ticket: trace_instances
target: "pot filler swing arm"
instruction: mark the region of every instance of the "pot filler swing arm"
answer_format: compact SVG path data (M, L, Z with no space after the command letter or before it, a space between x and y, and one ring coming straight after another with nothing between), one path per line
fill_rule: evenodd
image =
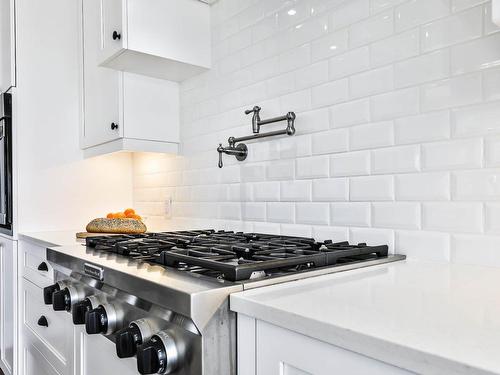
M296 117L295 112L289 112L283 116L262 120L261 120L260 115L261 107L255 105L253 109L244 111L246 115L253 113L252 126L253 135L245 136L236 138L234 137L229 137L228 142L228 147L223 147L221 143L217 149L219 156L219 161L218 165L221 169L223 166L222 155L225 154L235 156L238 161L243 161L247 158L248 150L246 144L240 142L280 135L286 135L291 136L295 134L295 129L294 124ZM287 125L286 129L282 130L273 131L265 133L260 133L260 126L274 123L282 121L287 121Z

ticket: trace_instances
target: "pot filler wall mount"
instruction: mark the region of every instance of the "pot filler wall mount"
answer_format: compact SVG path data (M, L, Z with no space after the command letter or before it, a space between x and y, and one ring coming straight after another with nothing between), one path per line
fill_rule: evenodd
M252 124L253 135L241 137L229 137L228 142L228 147L223 147L221 143L217 149L219 156L219 162L218 164L219 168L223 168L223 162L222 157L223 153L230 155L235 156L238 161L243 161L247 158L248 150L246 144L240 142L281 135L286 135L291 136L295 134L295 129L294 125L296 117L295 112L288 112L286 115L265 120L261 120L260 115L261 107L255 105L253 109L245 111L246 116L253 113ZM287 120L287 125L286 129L282 130L273 131L265 133L260 133L260 128L262 125L266 125Z

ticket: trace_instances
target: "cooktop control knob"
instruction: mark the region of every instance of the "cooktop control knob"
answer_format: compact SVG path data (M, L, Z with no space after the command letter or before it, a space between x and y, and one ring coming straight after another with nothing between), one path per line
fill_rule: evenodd
M157 321L153 319L139 319L130 323L129 326L117 332L115 341L117 354L119 358L126 358L133 357L137 351L137 347L148 341L152 337L153 333L158 331L160 328Z
M54 292L52 296L52 303L54 311L65 311L63 310L70 311L71 309L71 298L69 290L65 287L64 289Z
M92 303L87 297L86 299L73 305L72 312L72 316L73 322L76 326L77 325L85 324L85 317L87 313L88 312L93 309Z
M105 335L109 335L116 331L116 329L120 328L120 322L122 319L122 314L114 306L110 304L101 305L87 312L85 316L85 320L86 332L89 334L97 334L101 333Z
M172 336L167 331L161 331L153 336L147 343L138 348L137 353L137 360L138 372L142 374L170 374L178 368L179 364L179 355L176 344Z
M47 305L51 305L52 303L52 298L53 294L61 289L61 287L59 283L57 283L46 287L43 289L44 303Z
M89 334L94 334L105 333L108 329L108 320L106 311L104 307L101 305L96 308L90 311L86 314L85 319L86 332Z
M128 327L117 332L115 341L116 347L117 356L120 358L127 358L132 357L136 354L137 346L142 345L143 339L141 332L138 326L132 323Z

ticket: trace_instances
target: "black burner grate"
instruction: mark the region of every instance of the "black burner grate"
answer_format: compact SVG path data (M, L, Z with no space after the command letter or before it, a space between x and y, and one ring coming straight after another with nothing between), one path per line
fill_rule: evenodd
M353 246L347 242L332 243L332 241L318 242L311 238L225 231L201 230L197 231L187 231L94 237L87 239L87 246L103 251L108 251L140 260L153 262L183 270L222 278L233 281L240 281L279 273L296 272L306 269L330 266L388 256L388 246L367 246L364 242Z

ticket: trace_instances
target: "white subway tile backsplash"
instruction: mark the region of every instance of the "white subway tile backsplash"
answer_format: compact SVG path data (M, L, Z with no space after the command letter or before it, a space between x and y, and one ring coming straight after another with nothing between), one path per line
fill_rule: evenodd
M376 227L385 228L420 229L420 203L411 203L393 202L387 203L372 203L372 225Z
M500 240L500 236L488 236L466 235L453 235L452 238L451 261L455 263L468 264L492 267L500 267L500 258L498 255L498 244ZM471 251L471 249L475 249L475 251Z
M315 157L296 159L296 178L301 179L310 179L315 178L328 177L329 173L329 156L315 156Z
M492 69L484 71L483 76L483 92L485 100L500 100L500 69L496 68L497 69Z
M487 167L496 167L500 166L500 139L499 135L494 137L490 137L485 140L485 163Z
M450 13L450 0L411 0L395 8L395 12L396 16L395 20L396 24L396 31L399 31L420 25L438 18L444 17Z
M408 117L397 119L395 122L395 138L396 144L403 144L416 143L448 139L450 136L450 116L449 111L438 111L415 116Z
M374 41L379 40L392 34L394 29L394 20L392 11L385 11L360 22L350 26L349 42L351 47L355 47L367 44Z
M393 122L389 121L384 121L365 125L355 126L349 129L350 131L350 146L352 150L368 149L393 145L394 143L394 129Z
M241 204L241 208L243 220L254 221L264 221L266 217L266 203L259 203L247 202Z
M467 139L465 140L455 140L447 142L443 142L431 143L422 145L422 165L424 170L450 169L467 168L480 168L482 163L482 157L483 149L481 139Z
M390 119L417 114L419 110L419 90L416 88L409 88L372 97L371 99L372 119L377 121Z
M329 69L328 65L328 61L325 60L305 67L299 70L294 73L295 77L295 85L298 90L311 87L328 81L328 74Z
M369 47L365 46L354 50L351 50L341 55L333 57L329 61L329 75L330 79L337 79L359 72L364 71L368 69L370 65L370 52Z
M422 259L432 261L448 262L450 258L450 235L443 233L419 231L396 231L396 247L399 253L404 254L410 259Z
M394 73L392 65L387 67L381 68L358 74L351 77L349 83L351 97L355 98L358 97L370 96L376 94L389 91L394 88Z
M292 180L294 177L295 168L295 164L294 160L284 160L282 161L278 161L271 163L267 166L267 179L272 180Z
M349 198L348 179L344 178L337 178L333 179L327 179L313 180L312 189L312 200L315 201L331 202L336 201L347 201Z
M358 100L352 101L333 106L330 110L330 115L332 126L336 128L342 127L369 122L370 118L370 104L369 99L362 99Z
M488 1L489 0L452 0L452 8L453 12L457 12L462 10L468 8L481 4Z
M500 266L500 252L496 251L500 232L500 190L498 186L500 160L500 29L491 22L491 1L486 0L218 0L212 8L213 46L213 69L181 83L181 156L173 157L158 154L134 155L134 199L137 207L158 228L207 228L267 232L373 244L388 244L391 249L414 258L442 261L480 261ZM215 147L230 137L251 135L250 120L242 111L255 105L262 106L261 118L266 119L292 111L297 114L295 135L262 139L247 143L249 150L247 161L241 162L224 154L224 169L218 169ZM173 198L173 218L164 218L164 200ZM261 131L284 129L285 122L262 127Z
M312 42L311 50L312 56L312 61L317 61L337 55L342 53L346 51L348 46L348 33L347 29L336 32L330 33Z
M343 227L319 226L315 226L311 229L313 229L313 237L319 241L332 240L336 242L348 241L349 237L349 232L347 228Z
M269 202L280 201L280 182L261 182L253 184L253 197L255 201L260 201Z
M445 47L476 38L481 36L482 32L482 7L476 7L440 20L435 21L422 27L422 47L423 51L427 51Z
M371 61L374 66L378 66L383 65L418 55L419 51L419 35L418 30L412 30L398 34L389 38L373 43L370 48L371 56ZM386 2L388 0L379 0L382 2Z
M311 201L312 182L310 180L306 180L302 181L298 180L299 181L291 181L281 182L280 189L281 201Z
M350 228L349 233L351 243L365 243L370 246L388 245L390 254L395 252L394 241L394 231L386 229L366 228Z
M277 202L267 203L267 219L272 222L285 223L294 223L295 215L295 204L293 203Z
M348 133L348 129L337 129L325 132L317 133L312 135L312 148L313 154L329 154L343 152L347 151L349 147Z
M411 86L448 77L450 68L449 51L445 50L441 50L436 52L412 58L395 64L394 68L395 82L396 87L402 87Z
M372 174L391 174L398 173L415 172L420 169L420 146L417 145L413 146L402 146L398 147L381 149L372 151Z
M401 201L435 201L450 200L450 175L446 172L434 172L432 173L404 174L395 176L395 188L396 200Z
M500 200L500 170L495 170L483 169L485 170L452 172L452 178L454 182L453 187L453 192L452 196L454 200L475 201Z
M351 178L349 183L350 197L350 201L389 201L394 199L394 187L393 176L369 176L365 177L355 177Z
M346 78L342 80L334 81L318 86L312 88L312 106L315 108L326 106L345 101L348 99L348 82Z
M339 7L333 11L330 15L330 29L334 30L342 28L347 26L353 23L369 16L370 7L369 4L369 0L351 0L345 2Z
M369 226L371 221L370 218L370 203L354 202L346 202L344 203L331 203L331 224L339 226Z
M493 35L478 39L462 44L460 44L451 48L451 66L453 74L459 74L488 68L500 65L500 34L493 34Z
M485 203L485 228L486 232L500 234L500 203Z
M429 111L459 106L480 102L482 99L481 76L478 74L472 74L449 79L428 85L422 87L422 110Z
M334 177L351 176L361 176L370 174L370 151L360 151L358 152L343 153L336 155L332 155L330 161L330 175Z
M423 203L422 212L422 217L423 229L450 232L459 232L468 233L481 232L483 229L483 209L481 203L466 203L444 202L434 202L430 203Z
M327 205L320 203L296 203L296 223L301 224L325 225L329 225L329 208Z
M453 135L457 137L466 137L489 134L500 133L500 102L494 102L457 109L452 111L452 117Z

